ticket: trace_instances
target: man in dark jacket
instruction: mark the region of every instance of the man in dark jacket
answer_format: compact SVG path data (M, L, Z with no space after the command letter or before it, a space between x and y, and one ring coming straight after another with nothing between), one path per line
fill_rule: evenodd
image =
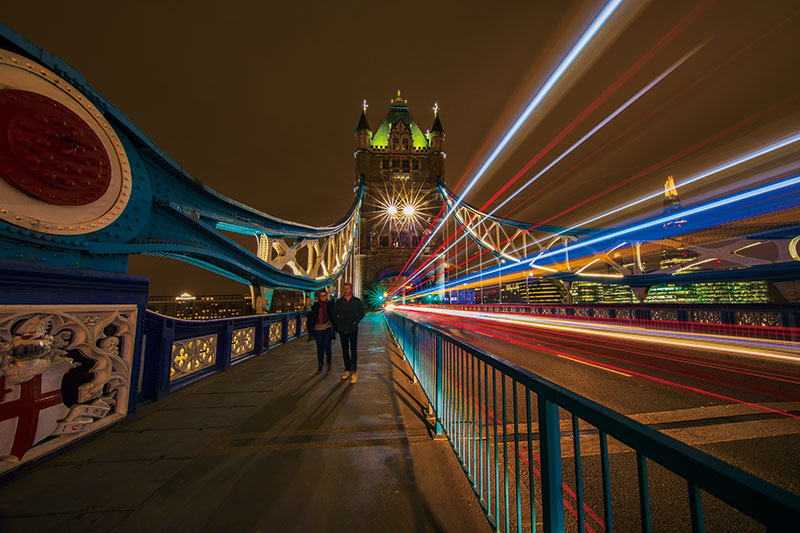
M342 379L350 379L351 383L357 383L357 346L358 324L365 315L364 308L361 300L352 294L352 284L348 282L343 284L343 297L338 299L334 307L333 321L340 336L345 370Z
M328 292L324 289L319 292L318 299L313 305L307 321L307 327L310 341L312 337L316 340L318 363L317 375L321 373L323 368L323 355L327 355L327 369L326 374L331 373L331 360L332 356L331 347L331 343L334 336L333 313L334 315L334 303L328 300Z

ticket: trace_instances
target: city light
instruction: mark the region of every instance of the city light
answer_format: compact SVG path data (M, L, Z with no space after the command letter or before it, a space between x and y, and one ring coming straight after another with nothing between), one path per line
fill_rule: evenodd
M413 205L406 205L403 209L403 214L407 216L411 216L415 214L415 209Z
M395 205L389 205L386 209L386 213L391 216L393 216L397 214L397 209Z

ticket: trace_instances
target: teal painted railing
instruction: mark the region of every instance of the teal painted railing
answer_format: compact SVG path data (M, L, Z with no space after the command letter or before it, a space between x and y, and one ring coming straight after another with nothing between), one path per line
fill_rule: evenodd
M800 522L800 497L793 494L503 360L453 338L442 331L387 310L385 318L436 414L436 434L444 434L451 444L493 528L500 531L542 530L558 533L568 527L579 531L612 532L616 519L620 529L650 531L653 523L666 530L705 531L706 521L717 530L750 530L760 522L770 531L794 531ZM615 459L613 466L609 460L609 445L613 451L628 450L628 471ZM571 442L571 448L562 449L562 440ZM600 470L599 478L588 469ZM613 477L611 467L619 469Z

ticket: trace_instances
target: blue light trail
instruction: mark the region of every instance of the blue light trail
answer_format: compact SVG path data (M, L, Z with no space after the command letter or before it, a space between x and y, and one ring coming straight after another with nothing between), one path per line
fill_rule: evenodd
M522 113L507 132L460 195L461 199L469 192L480 179L521 127L581 53L597 33L621 4L623 0L612 0L605 6L568 54L540 89ZM418 247L414 256L408 264L412 264L434 236L441 228L447 219L458 204L454 204L446 214L438 225ZM392 291L396 293L403 285Z

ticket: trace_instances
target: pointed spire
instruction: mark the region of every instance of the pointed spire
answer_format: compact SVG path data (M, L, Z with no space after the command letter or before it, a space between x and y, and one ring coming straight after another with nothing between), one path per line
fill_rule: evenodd
M444 131L438 114L439 108L438 102L433 106L434 114L434 121L432 126L430 130L431 133L444 133Z
M367 119L366 114L366 110L368 106L365 98L362 105L362 113L358 125L357 124L356 132L364 130L371 131Z

